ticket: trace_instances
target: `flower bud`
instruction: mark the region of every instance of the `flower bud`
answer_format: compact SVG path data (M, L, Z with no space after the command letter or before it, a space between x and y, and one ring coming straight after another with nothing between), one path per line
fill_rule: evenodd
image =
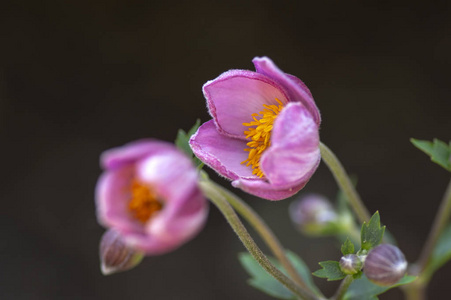
M119 272L128 270L134 267L140 263L143 257L143 254L127 246L123 241L120 235L115 231L110 229L104 233L101 239L99 250L100 250L101 270L104 275L108 275Z
M298 229L307 234L314 235L331 234L336 228L337 215L329 201L323 196L315 194L312 194L305 196L298 200L291 203L289 210L292 221L297 225Z
M342 257L339 262L340 267L343 272L348 275L353 275L357 273L361 270L363 264L362 261L357 255L353 254L349 254Z
M377 285L386 286L392 285L398 282L405 274L407 267L407 262L402 252L395 246L387 244L382 244L369 251L364 264L364 272L368 279Z

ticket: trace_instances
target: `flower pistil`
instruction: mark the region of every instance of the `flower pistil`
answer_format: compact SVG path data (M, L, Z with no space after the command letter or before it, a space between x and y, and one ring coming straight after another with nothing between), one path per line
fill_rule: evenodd
M246 166L252 166L253 174L261 178L264 174L260 168L260 159L263 153L270 145L270 139L273 126L275 120L283 108L283 104L279 99L275 98L279 105L269 105L263 104L264 109L258 113L251 114L254 121L249 123L242 123L249 128L244 133L246 137L252 140L246 144L250 148L246 148L243 150L249 152L248 157L245 161L241 162L241 164L246 164Z

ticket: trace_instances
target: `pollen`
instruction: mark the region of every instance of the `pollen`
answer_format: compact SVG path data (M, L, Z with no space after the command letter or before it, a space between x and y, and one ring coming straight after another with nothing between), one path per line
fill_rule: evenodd
M161 210L163 206L161 202L158 198L154 191L146 185L142 184L138 181L135 178L132 182L130 187L131 197L128 207L129 211L131 212L133 217L142 223L146 223L151 217Z
M264 151L270 146L271 142L270 138L274 122L280 112L283 108L283 103L277 98L275 99L280 105L269 105L263 104L264 109L258 113L255 113L251 115L254 121L242 124L249 128L244 131L246 138L251 140L247 144L248 148L245 148L244 151L249 152L248 157L245 161L241 162L241 164L246 164L246 166L251 166L253 170L253 174L261 178L264 174L260 168L260 159Z

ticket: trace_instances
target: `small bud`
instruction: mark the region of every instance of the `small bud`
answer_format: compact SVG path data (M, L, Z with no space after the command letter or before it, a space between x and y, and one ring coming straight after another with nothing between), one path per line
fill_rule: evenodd
M298 200L291 203L289 210L292 221L297 225L298 229L307 234L314 235L330 234L336 231L336 227L337 215L334 209L328 200L323 196L315 194L312 194L305 196Z
M349 254L342 257L339 262L340 267L343 272L348 275L353 275L357 273L362 269L362 265L363 265L362 261L357 255L353 254Z
M127 246L123 241L120 235L115 231L110 229L104 233L101 239L99 250L100 250L101 270L104 275L108 275L119 272L128 270L134 267L140 263L143 257L143 254Z
M377 285L386 286L392 285L398 282L405 274L407 267L407 262L402 252L395 246L387 244L382 244L370 250L366 258L364 265L364 272L368 279Z

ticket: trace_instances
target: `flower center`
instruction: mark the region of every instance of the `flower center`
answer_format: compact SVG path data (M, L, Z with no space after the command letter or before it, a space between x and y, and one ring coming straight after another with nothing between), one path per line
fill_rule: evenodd
M147 186L142 184L135 179L133 179L130 187L131 195L131 199L128 205L128 210L132 213L133 217L142 223L146 223L153 215L162 209L163 205L158 199L157 195Z
M245 161L241 162L241 164L246 164L246 166L252 166L253 174L261 178L264 174L260 168L260 158L263 153L270 145L270 138L274 122L280 112L283 108L283 103L277 98L275 99L280 105L269 105L263 104L264 109L258 113L251 114L254 121L249 123L242 123L249 128L244 133L246 137L252 140L246 144L249 148L243 150L249 152L248 157Z

